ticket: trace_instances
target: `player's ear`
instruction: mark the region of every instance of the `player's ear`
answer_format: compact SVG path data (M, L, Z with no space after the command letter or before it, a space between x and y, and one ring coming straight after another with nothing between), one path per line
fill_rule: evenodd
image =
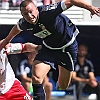
M36 9L37 10L38 10L37 6Z
M21 10L20 12L23 17L23 14Z

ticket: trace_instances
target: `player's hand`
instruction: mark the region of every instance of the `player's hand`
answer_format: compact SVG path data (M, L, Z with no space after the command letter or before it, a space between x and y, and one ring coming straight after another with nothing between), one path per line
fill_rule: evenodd
M10 47L11 43L8 43L5 47L5 49L8 49Z
M89 85L93 87L96 87L98 83L97 83L96 79L90 79Z
M11 44L12 43L8 43L5 47L4 53L8 54L8 50Z
M34 49L38 52L42 47L42 45L37 45L36 49Z
M91 12L90 16L92 19L92 17L95 13L99 18L100 16L100 8L92 6L90 12Z

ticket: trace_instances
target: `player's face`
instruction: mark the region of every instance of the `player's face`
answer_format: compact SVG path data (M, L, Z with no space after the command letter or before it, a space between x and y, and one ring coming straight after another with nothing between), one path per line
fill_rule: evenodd
M29 3L26 7L21 7L21 10L20 8L22 16L24 17L26 21L32 24L36 23L36 22L38 18L38 9L33 3Z
M86 47L81 45L80 47L79 45L78 52L78 56L79 56L83 57L87 55L88 52Z

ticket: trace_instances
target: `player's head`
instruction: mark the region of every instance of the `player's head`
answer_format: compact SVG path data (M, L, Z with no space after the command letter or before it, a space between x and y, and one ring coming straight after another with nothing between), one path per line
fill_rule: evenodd
M83 57L85 57L88 53L88 49L87 45L83 44L80 44L78 48L78 56Z
M20 10L22 15L25 19L26 21L32 24L35 24L37 22L38 18L38 9L35 4L34 4L32 0L25 0L21 2L20 6Z

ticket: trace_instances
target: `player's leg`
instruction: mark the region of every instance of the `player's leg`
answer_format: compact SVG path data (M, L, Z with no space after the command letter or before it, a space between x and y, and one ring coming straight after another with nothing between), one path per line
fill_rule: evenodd
M53 83L49 82L49 79L46 75L43 82L43 84L46 94L46 100L51 100L51 94L52 88L52 84Z
M32 71L32 81L33 85L32 83L33 87L34 97L33 95L34 100L45 100L45 93L43 87L43 83L42 85L43 81L43 80L46 75L49 71L51 67L50 66L50 65L44 63L37 60L35 60L33 64Z
M60 66L58 66L59 70L58 83L58 84L60 88L65 90L69 85L71 80L72 75L72 71L70 71Z
M82 96L83 88L84 88L86 84L82 82L77 82L73 83L76 85L76 91L75 89L76 93L75 91L76 99L79 100L80 100ZM87 89L86 88L86 90L87 90Z
M30 86L30 82L22 82L22 84L26 91L29 93Z
M95 100L100 100L100 83L98 81L97 86L93 87L91 85L87 84L86 85L83 89L84 92L92 94L92 93L96 93L97 97L97 99Z
M62 51L59 51L59 55L56 54L56 55L59 59L59 65L58 63L59 66L58 67L59 71L58 84L60 88L65 89L67 88L71 80L72 74L74 69L74 65L76 61L77 56L78 46L76 41L73 41L75 42L68 47L63 50L65 51L60 52Z

